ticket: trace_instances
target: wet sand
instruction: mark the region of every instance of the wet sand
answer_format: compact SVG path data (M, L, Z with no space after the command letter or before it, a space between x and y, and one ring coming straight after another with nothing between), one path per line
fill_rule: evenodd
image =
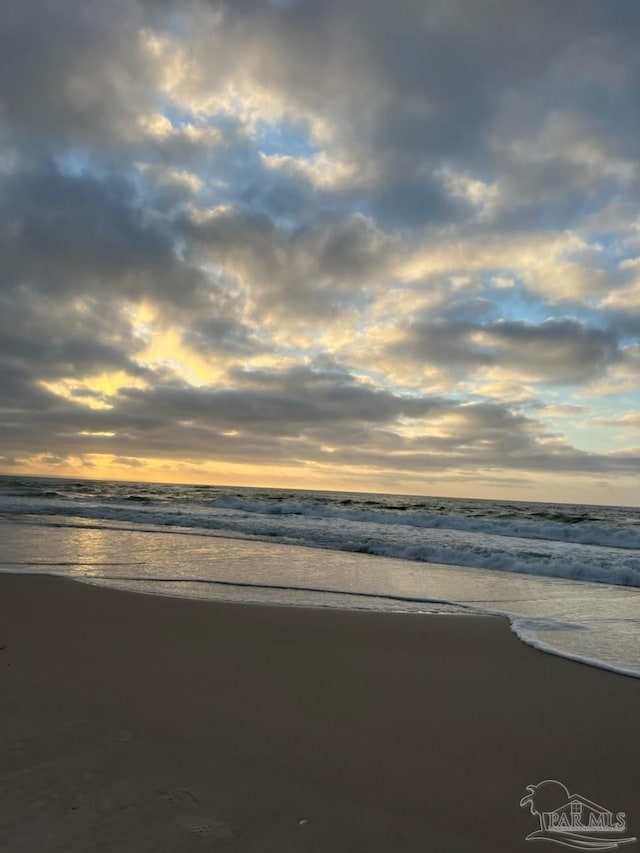
M167 853L214 850L248 853L311 853L435 851L525 851L540 847L523 840L539 821L518 805L527 785L551 778L615 812L627 811L629 836L640 834L640 681L567 661L527 648L510 632L507 620L476 616L392 614L211 603L118 592L55 578L0 575L1 852L88 853L95 850Z

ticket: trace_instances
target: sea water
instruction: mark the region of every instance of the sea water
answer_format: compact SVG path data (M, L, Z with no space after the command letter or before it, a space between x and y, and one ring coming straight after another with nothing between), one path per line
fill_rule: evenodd
M506 615L519 638L546 651L640 677L640 509L631 508L226 487L167 485L0 476L0 567L1 571L53 574L125 589L215 600L426 612L474 612Z

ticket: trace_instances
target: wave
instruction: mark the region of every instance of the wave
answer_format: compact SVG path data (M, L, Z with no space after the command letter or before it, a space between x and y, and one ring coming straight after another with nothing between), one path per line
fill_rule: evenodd
M420 563L433 563L635 587L640 587L640 513L632 509L423 498L358 494L253 490L147 484L88 483L0 478L0 513L15 523L27 521L50 525L58 518L64 525L75 523L100 527L129 525L137 531L153 527L158 531L247 539L336 551L356 552Z
M340 508L321 503L311 504L292 501L269 502L252 500L222 494L211 503L211 508L231 510L252 514L269 515L295 515L321 519L334 518L363 523L372 522L377 524L398 525L429 529L443 529L487 533L506 537L536 539L627 549L640 549L640 531L615 529L583 521L583 516L567 513L552 513L555 520L539 521L492 520L444 513L399 511L395 509L374 511ZM548 518L551 514L547 511L539 514Z
M524 643L539 651L564 658L571 661L595 667L629 677L640 678L640 670L614 664L559 648L548 642L543 641L537 636L537 631L589 630L583 626L567 626L547 620L524 618L509 615L512 632Z
M63 519L60 515L40 517L38 523L50 526L136 530L142 533L160 533L238 539L299 546L315 549L350 552L414 562L492 570L513 573L640 588L640 556L618 549L562 543L536 543L484 534L432 530L427 532L428 540L424 541L425 531L416 531L422 541L408 542L404 531L379 530L372 523L368 528L325 523L302 528L280 519L276 528L268 524L230 527L229 517L203 519L142 509L119 513L91 515L84 507L82 513L71 512ZM28 515L21 519L28 524Z
M285 592L298 592L340 596L356 599L381 600L400 603L432 605L446 605L461 611L480 612L477 607L460 602L432 597L403 595L390 593L379 593L304 585L281 584L247 581L184 576L114 575L101 574L93 571L86 575L72 575L58 571L30 571L26 566L22 568L0 568L0 574L45 576L90 583L104 581L111 585L126 583L155 584L164 586L170 584L197 584L245 589L255 589ZM51 566L61 566L66 564L51 562ZM48 565L41 563L37 565Z
M527 574L640 588L640 564L637 559L621 560L614 563L605 558L596 563L584 561L565 555L555 557L551 554L537 553L515 555L511 552L501 552L490 548L469 550L463 548L450 548L425 545L399 547L387 542L373 542L356 550L362 553L422 562L444 564L509 572L519 574Z

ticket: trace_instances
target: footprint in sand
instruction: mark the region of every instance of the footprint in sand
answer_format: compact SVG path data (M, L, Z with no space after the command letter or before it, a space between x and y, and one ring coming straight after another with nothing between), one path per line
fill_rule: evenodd
M126 730L122 730L113 735L112 740L117 743L121 743L123 744L130 743L134 740L134 736L130 731Z
M87 724L88 720L81 718L75 718L64 721L64 729L74 729Z
M221 840L233 838L233 832L231 826L226 822L220 818L214 816L212 817L192 817L182 818L180 823L187 831L204 839Z
M174 789L167 791L160 792L160 798L176 806L185 807L183 806L196 807L198 804L198 799L192 792L187 789Z

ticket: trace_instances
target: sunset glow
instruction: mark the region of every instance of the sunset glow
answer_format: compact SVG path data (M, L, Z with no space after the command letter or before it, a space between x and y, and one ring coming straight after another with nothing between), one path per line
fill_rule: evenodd
M10 3L0 86L1 399L0 470L5 473L158 481L637 504L640 467L640 160L638 112L640 8L634 3L428 3L308 2L301 0L214 2Z

